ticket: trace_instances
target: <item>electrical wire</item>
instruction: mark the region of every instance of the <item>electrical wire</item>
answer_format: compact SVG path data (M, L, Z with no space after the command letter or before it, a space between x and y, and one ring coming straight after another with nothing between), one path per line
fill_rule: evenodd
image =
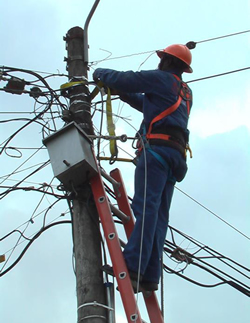
M198 267L233 287L245 294L245 295L250 296L250 287L238 279L227 273L223 271L217 266L211 264L205 261L211 259L221 262L225 265L239 274L243 277L249 279L249 275L245 274L242 270L249 272L250 269L225 256L220 253L201 243L180 231L170 226L171 236L173 242L166 240L164 249L165 253L169 253L172 260L172 257L176 258L178 262L182 262L186 263L185 269L189 265L194 265ZM177 234L187 239L197 247L199 248L197 252L192 253L192 254L181 248L176 244L174 240L173 231ZM165 268L168 272L177 274L184 271L184 270L177 271L172 269L171 270L169 266L165 266ZM221 284L209 285L201 284L196 282L192 280L188 280L195 283L201 286L206 287L215 287ZM196 256L201 251L208 254L208 256ZM238 267L242 269L240 271ZM186 277L180 276L184 278ZM233 266L236 265L237 267Z
M39 113L39 114L29 121L24 125L22 126L10 136L10 137L0 144L0 146L4 145L3 146L0 151L0 156L4 150L10 142L18 133L24 129L29 125L34 122L38 119L43 115L43 111ZM48 111L50 109L50 105L44 110Z
M18 169L19 169L38 152L41 148L37 148L35 153L31 156L24 162L11 173L6 175L0 176L0 179L4 179L2 180L4 181L0 182L0 185L4 183L7 180L12 180L14 179L8 179L12 176L16 174L18 174L25 171L35 167L40 166L44 164L44 162L36 164L31 166L18 171ZM22 183L26 182L25 180L21 180L22 181ZM19 182L20 180L16 180L15 181Z
M23 235L24 233L27 229L30 224L30 223L34 223L34 222L33 218L36 211L42 202L45 196L48 192L47 191L49 187L49 184L48 187L44 190L42 191L43 195L39 202L35 208L35 211L34 209L33 213L30 218L22 232ZM13 249L12 250L11 254L9 256L6 260L1 270L2 271L9 261L17 246L18 245L21 238L21 236L20 236L15 245ZM4 197L5 196L14 189L12 187ZM52 179L50 184L52 183L53 179ZM2 195L1 193L0 197ZM54 195L56 194L51 194ZM39 169L40 171L40 168Z
M250 32L250 30L244 30L246 31L237 32L221 36L219 36L212 38L204 40L198 41L197 40L196 44L201 43L212 41L224 38L238 35Z
M49 160L45 162L35 170L31 173L24 177L24 179L23 179L16 184L10 189L8 189L4 192L0 194L1 197L0 200L2 199L8 194L16 188L24 181L28 178L36 173L51 163L50 162Z
M125 58L129 58L135 56L147 54L152 54L163 49L158 49L154 50L146 51L141 52L124 55L123 55L116 57L108 57L105 59L89 62L90 66L95 65L101 62L111 60L121 59ZM250 30L244 30L246 31L237 32L221 36L214 37L212 38L199 41L195 42L193 41L191 42L195 44L202 43L212 41L224 38L238 35L250 32Z
M20 225L15 229L11 232L18 232L24 239L29 240L33 236L28 237L24 236L22 231L21 231L18 229L22 227L31 221L29 220L27 221L26 221ZM43 215L44 216L48 209L49 208L46 208L44 209L32 217L33 220L41 215ZM7 234L3 237L0 239L0 241L4 240L8 237L10 233L8 234ZM5 252L5 254L13 250L13 248ZM57 220L57 218L52 221L52 222L56 220ZM19 246L22 242L18 244ZM68 199L67 200L68 202Z
M28 249L37 238L44 232L54 226L61 224L70 224L73 222L69 221L65 220L65 221L56 222L48 225L47 226L42 228L28 243L23 250L19 256L8 268L3 271L0 272L0 277L4 276L6 274L17 265L24 255Z
M13 230L1 238L0 237L0 241L2 241L9 237L10 236L14 233L18 233L26 240L30 241L31 239L27 237L19 230L15 229L16 230Z
M136 53L124 55L116 57L110 57L105 59L89 62L90 66L95 65L101 62L110 60L114 60L124 58L128 58L133 56L137 56L140 55L153 53L157 51L158 50L150 50L152 51L147 51Z
M209 79L217 77L223 76L234 73L245 71L250 69L250 67L246 67L244 68L235 70L227 72L222 73L209 76L193 80L188 81L185 83L191 83L195 82Z
M184 233L177 229L172 227L173 226L169 226L171 233L172 240L174 245L177 246L176 242L174 240L173 231L180 235L194 244L199 248L197 252L193 253L193 255L194 255L201 251L205 250L208 254L214 258L216 258L223 263L237 271L242 275L244 275L243 273L235 269L235 267L231 267L229 263L225 261L227 260L246 271L250 272L250 269L242 265L230 258L225 256L211 248L203 244L197 240Z
M1 120L0 123L5 123L17 121L33 121L33 119L27 118L12 118L14 119ZM52 131L52 129L48 127L39 121L38 120L34 120L34 122L49 130L50 131Z
M249 240L250 240L250 237L249 237L243 233L234 226L230 224L230 223L225 220L209 209L195 199L193 198L182 190L175 186L175 188L181 192L183 194L189 198L197 204L216 217L221 221L223 222L237 232L241 235Z
M33 119L23 118L8 120L3 120L2 123L14 121L27 121L27 123L21 127L16 131L8 138L1 144L0 155L4 150L10 157L18 157L12 154L10 155L8 151L11 149L21 153L16 147L11 147L7 146L13 138L25 128L31 124L35 122L43 126L42 131L43 133L45 129L52 131L56 130L54 118L54 111L52 111L52 106L56 105L58 107L64 108L58 97L55 93L49 86L45 79L41 77L32 71L25 70L21 69L2 67L4 71L5 75L9 75L9 72L21 72L30 74L36 77L38 79L36 81L30 82L25 81L25 85L30 85L39 81L41 81L45 86L37 85L40 88L47 88L49 96L46 96L46 102L42 102L42 101L35 98L35 102L36 101L33 113L36 115ZM20 184L24 182L28 178L40 170L49 163L47 162L39 166L36 170L29 174L12 187L8 186L1 186L8 189L1 193L1 199L11 192L17 190L33 190L39 192L43 194L42 198L35 209L32 216L26 223L26 227L21 231L19 230L13 232L19 232L20 236L12 250L12 251L1 270L2 271L7 264L15 249L19 243L21 237L26 238L24 233L28 226L31 222L34 223L33 218L35 217L35 213L37 209L41 203L42 199L48 194L52 195L58 198L65 198L65 196L61 196L57 194L48 192L48 189L44 189L44 185L42 188L28 187L19 187ZM23 165L37 153L37 151L33 154L14 171L10 174L4 177L2 183L8 179L14 174L25 170L19 170ZM50 113L50 118L53 123L53 130L49 125L49 119L45 121L44 117L45 113ZM47 213L51 209L53 205L60 200L56 200L47 210L44 216L44 228ZM22 93L27 93L32 95L32 91L22 91ZM36 103L40 103L40 106L36 107ZM11 269L12 267L11 265L5 272ZM45 124L44 124L39 120L43 120ZM60 112L58 110L57 114Z
M38 192L44 194L50 195L60 199L66 199L66 197L61 195L58 195L54 193L46 192L44 190L36 188L32 186L26 187L20 187L4 186L0 186L0 188L7 188L8 195L11 192L19 190L27 191L31 191ZM0 193L0 197L1 196L6 194L6 191L2 193Z

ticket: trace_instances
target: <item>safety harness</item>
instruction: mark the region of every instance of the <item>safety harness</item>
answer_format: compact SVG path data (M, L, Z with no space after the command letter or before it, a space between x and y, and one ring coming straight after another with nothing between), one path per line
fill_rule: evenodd
M147 132L144 124L142 130L142 138L145 146L152 154L153 150L150 148L150 144L159 145L164 145L179 150L186 159L186 153L188 150L192 159L192 152L189 146L188 141L188 137L181 128L171 126L165 127L160 126L153 128L153 125L157 122L168 116L178 109L183 99L186 103L188 116L189 116L191 107L192 93L187 84L182 81L177 75L173 75L180 83L180 90L179 95L177 101L173 105L166 109L155 117L150 123ZM158 160L162 163L162 157L160 158L153 153ZM139 144L137 148L140 150L142 149L141 144L139 139Z

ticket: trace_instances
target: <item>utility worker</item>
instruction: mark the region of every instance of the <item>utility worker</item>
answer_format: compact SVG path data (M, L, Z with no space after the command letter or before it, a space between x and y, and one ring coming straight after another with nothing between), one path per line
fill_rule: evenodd
M120 94L120 99L127 103L132 107L143 113L143 121L139 133L139 142L138 159L135 172L135 188L133 200L131 206L136 219L135 227L123 252L134 289L136 285L136 277L140 277L140 291L152 291L157 290L161 273L161 260L168 224L170 206L176 181L181 182L187 173L186 152L189 148L188 143L189 132L187 128L189 114L192 104L192 94L190 89L182 80L182 72L192 73L191 62L192 58L190 50L184 45L174 44L157 53L160 59L158 69L154 70L135 72L131 71L123 72L100 68L96 69L93 75L95 81L100 80L116 94ZM108 267L105 271L112 274L112 267Z

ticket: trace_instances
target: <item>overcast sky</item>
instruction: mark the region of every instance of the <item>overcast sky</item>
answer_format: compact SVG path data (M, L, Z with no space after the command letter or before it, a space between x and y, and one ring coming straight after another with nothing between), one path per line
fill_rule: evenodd
M194 157L188 160L189 171L184 181L177 185L171 208L170 225L184 232L195 239L249 268L249 240L196 203L194 199L249 237L250 181L249 169L250 163L250 85L249 70L191 83L194 99L189 125L191 133L190 142ZM185 75L185 81L191 81L208 76L249 67L250 51L250 32L207 42L203 41L211 38L249 30L250 0L201 1L197 0L183 1L101 0L89 26L89 59L92 63L89 74L90 81L95 67L106 67L121 70L156 69L159 58L154 54L149 57L150 53L110 60L103 60L112 52L112 58L161 49L173 43L199 42L193 52L193 74ZM34 243L18 265L0 279L0 305L1 321L8 323L76 322L75 278L72 266L72 238L70 225L60 225L43 233ZM55 0L5 1L0 1L0 35L1 41L0 66L9 66L43 72L67 74L64 58L67 54L63 38L69 29L75 26L83 27L94 0L75 1ZM249 322L249 298L226 284L210 289L194 285L177 276L165 273L164 277L165 321L171 323L205 323L218 322L222 323ZM42 227L44 211L56 200L52 197L45 197L38 206L41 198L40 193L24 192L13 192L1 201L0 219L1 223L0 238L35 216L35 223L29 225L25 233L29 237ZM34 114L20 114L20 112L33 112L34 100L26 95L21 96L0 92L0 112L1 120L24 117L32 118ZM116 133L134 135L142 117L128 106L118 102L113 105L113 112L130 118L131 125L121 119L116 119ZM32 125L15 137L9 146L32 148L42 146L41 125ZM12 158L6 154L1 155L0 182L24 162L36 150L22 150L22 158ZM29 179L25 185L39 187L38 183L51 182L53 175L50 165ZM210 284L218 282L215 278L189 265L184 273L201 283ZM132 197L134 165L113 164L120 169L126 181L127 191ZM1 123L0 132L1 143L23 124L23 122ZM16 234L0 242L0 253L9 256L20 235ZM49 159L45 148L30 159L21 169L31 167ZM68 209L67 203L62 201L47 214L47 222L54 220ZM30 172L33 168L12 176L1 185L12 185ZM47 80L55 90L68 81L66 77L55 77ZM117 323L126 322L119 296L117 291ZM17 258L24 247L21 243L12 255L5 269ZM193 246L180 237L176 237L177 242L190 253ZM182 269L166 257L165 262L174 270ZM119 146L133 154L130 142ZM95 126L99 127L100 116L96 115ZM106 171L113 169L106 163L102 163ZM237 275L238 279L249 285L248 280ZM15 74L29 81L31 76ZM58 130L64 124L57 120ZM61 220L69 220L70 216L66 214ZM0 80L0 89L7 83ZM233 273L228 268L222 267L227 273ZM144 308L141 315L147 319ZM128 157L120 150L120 156ZM55 187L60 182L54 180ZM193 198L187 197L181 190Z

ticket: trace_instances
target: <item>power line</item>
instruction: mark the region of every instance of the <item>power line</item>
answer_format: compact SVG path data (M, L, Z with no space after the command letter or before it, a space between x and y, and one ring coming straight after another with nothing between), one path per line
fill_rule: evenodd
M230 274L225 272L217 266L213 265L215 260L222 263L232 269L236 272L244 277L249 279L249 275L243 271L249 272L249 269L226 256L223 255L203 244L197 241L191 237L180 231L170 226L170 230L172 239L172 242L168 240L165 240L165 244L164 251L167 256L176 263L180 264L185 262L185 268L178 271L172 269L168 267L164 264L165 269L170 272L178 275L182 272L190 265L195 265L203 270L219 279L224 283L229 285L234 288L248 296L250 296L250 287L235 277L234 278L230 272ZM174 232L188 240L189 240L189 246L192 242L192 244L199 248L195 253L190 253L185 249L182 248L175 243L174 235L173 234ZM203 287L214 287L219 285L222 283L209 285L199 283L195 281L190 279L183 275L180 275L181 277L186 279L191 282ZM202 252L205 256L197 254ZM241 270L238 270L240 266ZM170 256L167 255L168 252Z
M207 42L216 40L224 38L238 35L250 32L250 30L245 30L247 31L243 31L229 34L222 36L220 36L204 40L203 40L196 42L196 44L199 43Z
M94 61L90 62L90 65L94 65L104 61L119 59L133 57L131 56L136 56L140 55L149 54L156 52L159 50L163 50L161 49L157 49L155 50L145 51L141 52L124 55L119 56L115 57L111 57L109 56L105 59ZM191 43L194 44L194 47L191 47L191 49L195 48L195 47L196 44L205 42L212 41L228 37L233 36L234 36L250 32L250 30L246 30L244 31L238 32L221 36L216 37L208 39L195 42L193 41L188 42L187 44Z
M22 232L19 230L18 229L30 223L30 219L21 224L12 231L13 232L17 232L23 236L23 232ZM38 217L46 212L47 212L49 207L47 207L32 217L33 222L34 220L34 219ZM0 237L0 241L4 240L8 236L12 233L10 233L1 238ZM25 237L26 240L31 240L31 239L34 234L28 237ZM11 251L12 251L14 247L13 248L5 252L5 254L6 254ZM60 216L53 220L51 223L56 220L63 215L60 215ZM21 242L17 244L19 245L23 242ZM57 201L62 201L62 199L61 199ZM66 214L66 212L63 213Z
M129 54L116 57L111 57L104 59L90 62L91 66L99 63L103 61L113 60L117 59L126 58L134 56L137 56L145 54L149 54L158 51L156 50L150 50L152 51L147 51L136 53Z
M222 73L209 76L193 80L185 82L188 83L190 83L199 81L208 79L222 76L230 74L239 72L243 71L248 70L250 69L250 67L246 67L244 68L235 70L227 72Z
M0 277L4 275L8 272L14 267L16 266L19 261L20 261L28 249L31 245L43 232L52 227L61 224L68 224L72 223L72 221L66 220L64 221L57 222L47 225L47 226L42 228L28 243L23 250L17 259L6 269L5 270L0 272Z
M197 204L213 215L226 224L243 236L249 240L250 240L250 238L225 220L209 209L192 197L177 187L175 185L175 188L181 192L181 193L185 195Z

